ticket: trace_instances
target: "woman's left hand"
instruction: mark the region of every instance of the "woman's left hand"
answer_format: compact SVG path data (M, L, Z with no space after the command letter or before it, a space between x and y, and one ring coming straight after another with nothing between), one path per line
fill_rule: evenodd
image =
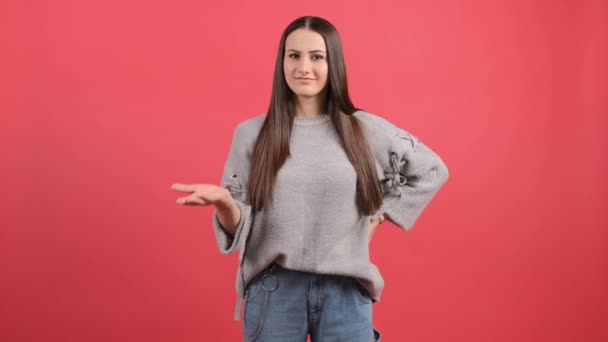
M371 221L369 227L369 238L368 242L371 242L371 240L375 231L381 222L382 221L384 221L384 216L383 214L383 219L379 219Z

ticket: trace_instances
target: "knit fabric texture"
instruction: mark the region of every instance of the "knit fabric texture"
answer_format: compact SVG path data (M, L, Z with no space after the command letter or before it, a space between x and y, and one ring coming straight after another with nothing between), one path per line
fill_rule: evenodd
M369 257L369 223L383 215L394 224L404 230L411 229L425 208L448 178L448 169L440 157L414 135L378 115L359 110L353 114L360 122L375 159L376 170L383 189L383 205L373 216L360 215L356 203L356 173L341 145L330 116L326 114L310 118L294 118L290 139L290 156L278 172L272 202L268 201L263 209L254 213L247 199L249 168L252 149L266 116L262 114L245 120L236 126L220 182L222 186L228 188L240 211L240 218L234 238L224 230L217 215L217 209L213 213L213 227L220 252L227 255L239 249L239 263L236 280L237 301L234 318L239 321L242 302L247 284L273 261L288 269L324 274L349 276L354 278L368 291L374 302L379 301L384 287L384 279Z

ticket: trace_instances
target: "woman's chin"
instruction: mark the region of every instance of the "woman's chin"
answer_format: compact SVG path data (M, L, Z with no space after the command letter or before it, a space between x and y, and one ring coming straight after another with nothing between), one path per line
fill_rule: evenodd
M311 91L308 91L304 92L296 92L297 95L304 98L317 96L320 93L318 92Z

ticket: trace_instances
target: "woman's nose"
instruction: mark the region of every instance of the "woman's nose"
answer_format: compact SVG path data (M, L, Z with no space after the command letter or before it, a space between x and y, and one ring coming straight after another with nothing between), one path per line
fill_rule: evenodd
M306 72L310 71L311 67L311 60L307 57L303 57L305 58L301 58L298 64L298 69L303 72L306 71Z

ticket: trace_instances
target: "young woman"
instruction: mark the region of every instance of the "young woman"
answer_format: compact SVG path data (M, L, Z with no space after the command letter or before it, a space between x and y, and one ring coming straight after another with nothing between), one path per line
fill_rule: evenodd
M239 320L241 305L245 304L242 324L244 341L305 341L309 334L313 342L332 341L380 341L380 334L373 326L371 305L379 300L385 283L379 271L369 258L369 243L378 225L386 218L405 230L410 229L430 201L448 178L448 169L440 157L413 135L379 116L354 107L349 97L342 45L335 27L322 17L306 16L294 20L283 33L278 50L270 104L267 112L245 120L236 126L220 184L174 184L172 188L189 194L176 200L178 204L214 205L213 226L220 251L225 255L240 250L236 288L238 296L235 319Z

